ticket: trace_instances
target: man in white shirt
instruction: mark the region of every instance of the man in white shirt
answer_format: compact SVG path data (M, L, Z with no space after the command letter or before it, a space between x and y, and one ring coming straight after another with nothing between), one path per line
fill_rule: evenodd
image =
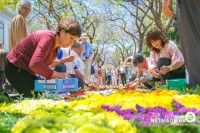
M55 67L54 70L60 72L65 72L71 76L73 78L78 78L78 87L84 88L84 85L88 86L89 88L93 88L93 86L89 85L89 82L84 79L84 64L82 60L81 61L80 56L82 53L83 49L81 44L77 42L75 42L71 47L67 48L61 48L57 56L57 60L53 62L56 62L50 66L53 67Z

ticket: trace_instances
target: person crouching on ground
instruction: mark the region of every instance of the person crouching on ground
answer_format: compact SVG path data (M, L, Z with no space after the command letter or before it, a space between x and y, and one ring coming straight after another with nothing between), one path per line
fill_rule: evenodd
M73 78L78 78L78 87L82 89L84 88L84 84L85 85L91 89L94 89L94 85L93 87L84 77L84 63L81 59L80 57L83 51L83 48L81 44L82 43L74 42L71 47L67 48L61 48L58 53L56 61L55 60L53 64L51 64L52 69L53 67L55 71L60 72L64 72L68 74Z
M62 72L57 72L51 69L49 66L55 59L57 55L60 48L61 47L68 47L70 46L80 37L81 33L81 27L77 21L70 19L64 19L59 23L56 31L44 30L33 33L20 42L7 56L7 63L5 67L5 74L7 78L7 79L10 83L19 93L20 94L25 94L22 96L26 97L30 97L32 96L31 91L35 90L34 89L34 80L36 80L36 74L40 75L47 79L56 78L66 78L71 77L67 74Z
M136 78L132 81L130 81L126 84L125 88L135 89L136 86L142 84L144 84L148 89L149 87L149 89L153 87L152 84L151 84L147 82L150 75L149 76L148 69L148 58L146 58L143 54L139 53L138 53L134 55L127 58L127 59L131 59L133 61L130 61L134 64L133 65L138 67L137 74Z
M167 79L174 79L181 78L185 78L185 72L184 59L182 54L175 43L167 38L163 33L156 29L147 33L146 40L146 44L150 51L149 64L148 63L149 69L149 73L153 75L152 81L159 80L163 81L162 82L164 84Z

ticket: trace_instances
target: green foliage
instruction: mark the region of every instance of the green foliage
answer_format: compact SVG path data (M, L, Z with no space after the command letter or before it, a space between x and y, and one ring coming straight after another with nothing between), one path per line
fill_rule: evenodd
M15 6L19 0L0 0L0 11L7 7L11 7L11 8L15 9Z
M0 115L0 132L3 133L10 133L10 132L12 128L12 126L13 128L18 119L24 117L24 115L22 115L16 114L18 115L14 114L16 115L8 114L5 112L1 112Z
M14 102L12 101L14 100L10 98L3 93L0 93L0 103L5 103L3 102L8 103Z
M200 95L200 85L198 85L194 88L185 88L183 92L180 94L195 94Z
M179 43L179 39L178 32L176 28L173 28L167 32L168 36L168 38L176 43Z
M150 55L150 51L149 48L145 45L143 47L142 53L147 57L151 56Z
M192 125L186 126L188 125L182 126L178 126L178 125L176 126L163 126L147 127L142 127L137 129L137 132L140 133L199 133L200 131L200 127L198 126L190 126Z

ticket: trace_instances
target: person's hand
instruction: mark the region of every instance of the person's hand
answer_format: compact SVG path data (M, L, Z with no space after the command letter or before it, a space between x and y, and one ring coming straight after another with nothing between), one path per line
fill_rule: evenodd
M123 87L128 88L132 83L132 82L129 82Z
M54 71L52 77L50 78L57 78L61 79L66 78L70 78L71 76L70 75L65 73L66 72L58 72Z
M128 87L131 88L135 89L135 86L138 85L139 85L139 81L135 81L137 82L134 82Z
M92 90L97 90L97 87L93 85L89 84L88 83L88 87Z
M135 90L135 87L138 83L138 81L131 81L133 82L128 82L123 89L126 90Z
M172 7L172 0L165 0L163 6L163 12L166 17L171 18L174 16L174 15Z
M134 90L136 85L140 84L139 83L139 80L137 79L131 82L129 82L125 85L124 89L127 90L125 89L130 90Z
M159 71L155 69L157 68L152 68L150 71L150 72L154 77L158 79L160 77L160 73L156 71Z
M66 61L69 62L73 62L74 61L74 57L75 56L71 55L67 57L66 56Z
M170 70L170 66L165 66L165 65L161 67L160 70L161 74L165 74L169 72Z

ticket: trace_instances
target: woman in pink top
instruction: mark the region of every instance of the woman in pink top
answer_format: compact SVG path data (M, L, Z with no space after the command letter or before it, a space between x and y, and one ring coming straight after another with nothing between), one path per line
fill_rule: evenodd
M168 40L168 38L161 33L161 32L157 30L153 30L149 32L148 33L146 37L146 42L147 46L150 50L150 56L148 62L148 70L150 74L152 74L155 79L159 79L163 80L170 79L185 78L185 74L184 59L182 54L175 43L172 41Z
M56 31L50 31L48 30L40 31L33 33L24 39L8 54L7 59L7 63L5 69L5 73L7 78L10 83L20 94L24 94L23 96L27 97L31 97L31 93L34 89L34 81L36 78L36 74L40 75L47 79L54 78L67 78L70 76L69 75L63 72L57 72L53 70L48 66L55 62L54 61L61 46L62 47L67 47L71 46L74 42L76 40L80 37L81 33L81 28L79 24L79 23L74 20L69 19L63 20L58 24Z

